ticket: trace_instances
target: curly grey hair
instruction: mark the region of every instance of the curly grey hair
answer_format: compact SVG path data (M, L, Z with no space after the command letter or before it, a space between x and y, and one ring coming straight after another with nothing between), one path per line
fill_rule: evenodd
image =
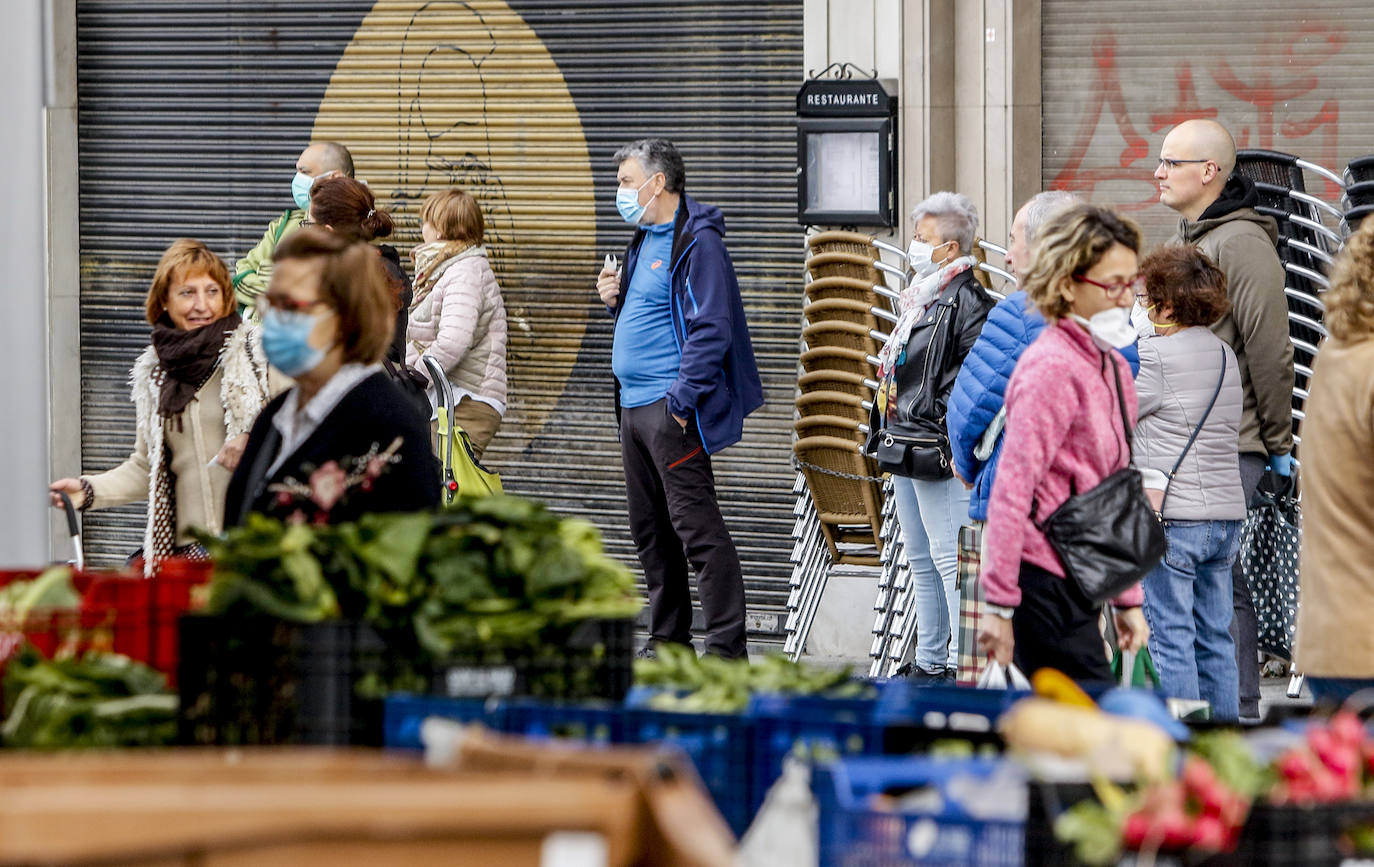
M979 225L979 216L975 205L966 195L943 191L934 193L918 204L912 211L913 225L928 217L934 217L938 228L939 238L943 241L955 240L961 254L968 254L972 249Z
M1058 211L1081 201L1078 196L1063 190L1049 190L1038 193L1026 202L1024 230L1026 243L1029 244L1034 238L1040 226L1051 216Z
M684 162L676 146L670 141L660 138L647 138L634 141L620 148L614 155L614 161L618 165L629 159L636 159L649 177L661 171L665 176L665 188L669 193L680 194L685 186L685 167Z

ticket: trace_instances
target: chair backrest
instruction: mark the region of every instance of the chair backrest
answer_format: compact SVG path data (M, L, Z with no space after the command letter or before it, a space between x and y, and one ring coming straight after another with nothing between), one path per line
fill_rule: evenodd
M1282 152L1258 149L1237 150L1235 172L1258 182L1264 182L1285 188L1306 192L1302 170L1298 165L1298 156Z
M863 303L867 305L892 308L892 300L875 292L875 284L861 280L842 276L833 276L811 280L804 285L805 294L809 300L816 301L828 298L840 298Z
M875 542L881 531L881 492L876 465L862 454L860 444L852 439L826 436L807 436L794 442L793 449L816 506L819 520L827 524L858 524L867 526Z
M870 287L883 281L881 275L874 263L874 258L846 251L815 252L806 258L806 267L813 280L829 277L846 277L867 283Z
M868 357L874 353L837 346L818 346L804 350L800 356L801 366L806 373L825 371L835 371L859 375L861 377L872 378L876 376L876 369Z
M1367 155L1351 160L1344 171L1344 176L1347 186L1362 182L1374 180L1374 155Z
M832 230L814 233L807 237L808 250L813 254L829 252L846 252L866 257L872 260L878 258L878 251L873 245L871 236L856 232L840 230Z
M869 411L863 406L864 398L856 394L839 391L821 391L808 391L797 396L796 407L800 417L826 416L850 419L855 423L867 423Z
M803 393L831 391L855 395L863 399L872 399L873 391L867 383L864 375L844 370L819 369L802 373L798 379L799 390Z
M834 346L856 350L869 354L876 354L881 345L878 339L869 333L870 329L865 326L849 322L833 321L822 321L804 326L802 333L803 339L808 347Z
M1343 218L1343 229L1347 235L1356 231L1359 227L1362 221L1369 213L1374 212L1374 205L1360 205L1347 210Z
M1343 202L1347 210L1357 206L1374 204L1374 180L1364 180L1348 184L1343 195ZM1374 173L1374 165L1371 165L1371 172Z
M794 426L798 436L803 439L812 436L825 436L852 440L861 445L866 441L867 436L859 430L857 423L852 418L824 415L799 417Z
M869 329L881 329L877 316L873 313L871 304L846 298L824 298L808 302L803 308L803 314L808 323L831 321L842 321L863 325Z

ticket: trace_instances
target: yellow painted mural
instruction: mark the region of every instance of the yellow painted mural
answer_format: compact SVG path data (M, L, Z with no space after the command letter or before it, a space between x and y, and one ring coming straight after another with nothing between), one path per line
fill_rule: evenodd
M510 331L508 370L511 401L501 438L516 437L518 450L540 432L555 401L561 395L583 339L597 267L593 180L580 119L562 74L535 32L504 2L380 0L363 20L334 70L315 122L312 139L341 141L353 151L357 176L365 180L399 225L393 240L404 255L419 238L419 210L426 196L449 187L463 188L479 199L487 222L487 246L507 302Z

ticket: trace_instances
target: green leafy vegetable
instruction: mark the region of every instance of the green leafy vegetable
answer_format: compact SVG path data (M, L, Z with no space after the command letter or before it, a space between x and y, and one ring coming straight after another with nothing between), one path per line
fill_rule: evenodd
M167 693L165 677L150 668L119 654L90 651L79 657L48 660L29 644L7 664L4 681L6 716L0 736L6 746L35 748L139 746L171 744L176 738L177 697Z
M712 656L699 657L691 648L673 644L659 644L656 651L658 658L635 660L635 682L641 686L661 687L664 691L650 699L650 707L685 712L738 713L746 708L752 695L762 693L801 695L821 695L831 698L864 698L874 694L873 686L853 679L851 669L826 669L795 662L781 655L771 655L754 664L746 660L726 660Z

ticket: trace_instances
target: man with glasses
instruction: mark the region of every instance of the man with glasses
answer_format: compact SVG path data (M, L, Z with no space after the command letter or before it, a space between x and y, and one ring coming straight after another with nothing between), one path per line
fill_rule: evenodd
M1232 173L1236 159L1235 143L1228 131L1214 120L1188 120L1171 130L1161 146L1159 163L1154 175L1160 187L1160 202L1181 214L1179 229L1172 241L1190 243L1209 256L1225 272L1231 309L1211 329L1233 348L1241 374L1244 398L1239 444L1241 475L1247 501L1253 507L1258 484L1267 467L1283 477L1291 474L1293 361L1284 288L1284 270L1277 254L1277 222L1254 209L1259 200L1252 180ZM1259 679L1254 605L1238 562L1233 570L1234 621L1232 625L1240 674L1240 713L1242 721L1259 721Z
M241 309L247 317L257 319L254 303L266 291L270 278L274 251L283 238L307 222L311 187L316 179L337 175L354 177L353 159L348 149L337 142L315 142L306 147L296 162L296 171L291 184L294 207L286 209L282 214L270 223L258 244L235 264L232 281L236 298Z

